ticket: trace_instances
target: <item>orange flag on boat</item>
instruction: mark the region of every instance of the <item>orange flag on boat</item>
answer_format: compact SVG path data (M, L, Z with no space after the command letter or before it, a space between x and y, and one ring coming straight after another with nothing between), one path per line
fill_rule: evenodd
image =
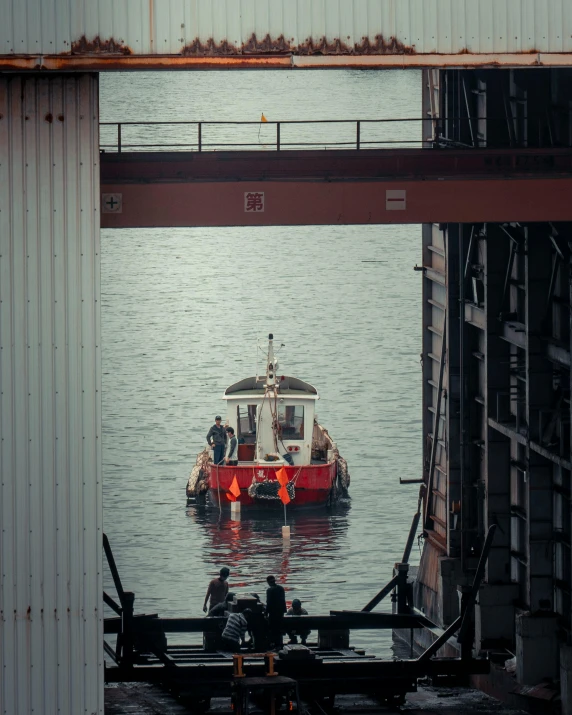
M289 481L286 469L283 467L276 472L276 476L277 480L282 487L285 487L288 483Z
M237 498L240 496L240 487L239 487L236 475L234 475L234 478L228 491L232 494Z
M225 493L228 500L232 502L236 502L237 500L237 499L230 491Z
M281 487L278 492L278 494L283 504L286 505L291 501L287 490L285 486L281 486Z
M263 123L267 123L268 121L263 112L261 115L261 120L259 120Z

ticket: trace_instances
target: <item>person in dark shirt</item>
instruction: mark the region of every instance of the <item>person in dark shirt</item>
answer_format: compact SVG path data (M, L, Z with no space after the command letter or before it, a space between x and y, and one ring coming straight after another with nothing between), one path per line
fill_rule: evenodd
M206 437L209 446L213 447L214 452L213 456L214 465L224 463L224 455L226 443L226 432L221 423L221 416L215 416L215 424L210 429Z
M220 571L218 577L211 580L208 587L203 607L205 613L219 603L225 603L229 588L227 580L230 573L229 569L227 567L223 567ZM210 597L209 609L207 607L207 603Z
M311 631L309 629L298 626L292 626L289 624L288 634L291 644L297 644L297 636L300 636L302 645L306 645L307 638ZM286 615L293 616L308 615L306 609L302 608L301 600L297 599L293 599L291 608L288 610Z
M283 629L283 619L286 609L285 591L283 587L276 583L275 577L271 575L267 577L268 588L266 593L267 597L266 602L266 611L268 619L270 635L270 641L277 649L282 647L283 643L282 637Z
M225 601L217 604L211 608L208 612L207 617L219 617L224 616L229 609L229 604L233 599L235 594L233 592L229 592L226 597Z

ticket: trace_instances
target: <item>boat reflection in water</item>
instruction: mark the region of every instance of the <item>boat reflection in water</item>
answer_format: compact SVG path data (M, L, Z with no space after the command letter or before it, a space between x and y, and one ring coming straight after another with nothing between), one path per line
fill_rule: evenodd
M327 511L287 513L287 523L290 527L290 539L282 539L281 524L277 524L276 512L256 511L255 519L246 509L242 514L232 515L213 507L192 506L187 509L187 515L196 525L201 527L205 538L202 551L205 562L211 564L214 573L224 564L231 568L231 590L244 590L257 592L263 600L267 585L265 581L267 575L274 574L278 582L287 588L287 599L291 600L294 591L306 588L304 599L312 595L306 590L309 583L313 592L316 587L316 570L324 571L324 557L334 573L341 556L340 552L347 537L348 523L347 515L351 507L349 502L338 504Z

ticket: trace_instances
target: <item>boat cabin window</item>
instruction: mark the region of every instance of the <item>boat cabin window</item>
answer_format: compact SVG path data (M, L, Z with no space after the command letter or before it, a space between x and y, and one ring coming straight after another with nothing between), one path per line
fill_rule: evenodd
M239 443L248 444L254 444L256 440L256 415L257 405L237 405L237 422Z
M300 405L278 405L278 420L281 432L282 439L289 440L300 440L304 439L304 406Z

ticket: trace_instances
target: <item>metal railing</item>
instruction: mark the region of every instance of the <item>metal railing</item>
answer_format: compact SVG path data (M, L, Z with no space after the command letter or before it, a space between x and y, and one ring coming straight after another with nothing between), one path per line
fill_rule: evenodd
M297 148L333 148L358 149L397 145L419 147L423 146L420 128L414 125L433 124L439 121L426 118L393 118L389 119L330 120L242 121L196 121L102 122L99 127L115 129L108 138L108 130L103 129L100 148L104 150L114 150L118 152L162 149L199 151L236 150L257 148L263 150L279 150ZM323 129L325 125L348 130L343 136L328 138L317 133L316 137L298 136L284 137L285 130L301 127ZM173 129L182 130L189 140L165 141L137 141L137 135L152 128L156 131L155 136L165 128L173 135ZM243 132L245 128L253 128L252 134L256 134L256 141L248 141L253 137L245 136L242 140L228 141L229 136L223 136L221 140L214 141L206 136L208 130L216 130L227 129L226 134ZM383 139L363 132L375 126L398 128L398 133L403 132L404 127L412 128L416 136L396 136L396 131L390 132L392 136ZM128 131L131 137L126 141Z
M369 149L385 147L418 148L434 147L439 148L525 148L546 149L572 146L570 138L559 142L538 140L534 142L528 140L528 134L523 134L520 141L508 132L506 141L495 140L491 145L475 130L484 122L486 127L506 130L507 117L434 117L427 116L408 118L291 120L279 121L264 120L252 121L188 121L100 122L100 147L102 151L149 151L158 150L207 152L235 150L281 151L287 149ZM462 136L466 141L450 138L451 131L457 137ZM535 120L527 118L528 125L533 129Z

